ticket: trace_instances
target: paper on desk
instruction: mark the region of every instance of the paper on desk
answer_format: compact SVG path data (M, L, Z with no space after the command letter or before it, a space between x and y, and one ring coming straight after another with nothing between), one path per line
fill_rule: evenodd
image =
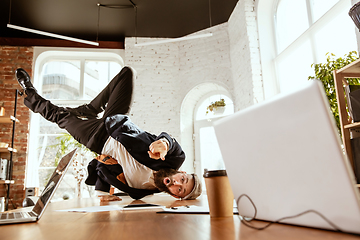
M100 212L118 210L122 210L126 211L133 210L140 210L159 209L164 209L164 207L159 205L151 204L131 204L127 205L110 205L100 206L96 206L81 208L74 208L70 209L58 210L56 211L71 212L80 212L84 213L91 212Z
M55 211L70 212L80 212L84 213L91 212L100 212L109 211L118 210L122 210L122 207L118 205L106 205L104 206L96 206L81 208L75 208L69 209L57 210Z
M163 211L156 212L159 213L165 213L184 214L209 214L209 207L207 206L199 206L191 205L189 206L182 206L178 207L166 208L164 206ZM233 210L234 214L238 214L238 210L237 207L234 206Z

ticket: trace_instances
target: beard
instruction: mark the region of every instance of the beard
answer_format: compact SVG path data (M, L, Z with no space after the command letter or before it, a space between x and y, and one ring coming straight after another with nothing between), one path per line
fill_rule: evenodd
M161 169L158 171L154 173L154 181L155 185L160 191L164 191L169 193L171 194L167 187L164 183L164 178L169 177L171 180L172 178L172 176L178 173L180 173L180 171L169 168L165 168L167 169Z

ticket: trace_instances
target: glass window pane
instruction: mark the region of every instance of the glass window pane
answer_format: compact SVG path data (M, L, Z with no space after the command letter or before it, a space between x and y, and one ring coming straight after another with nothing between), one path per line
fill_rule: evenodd
M42 81L42 96L48 99L74 100L80 98L80 61L52 61L46 63L43 68L41 75Z
M85 92L84 99L92 99L110 82L112 78L118 74L121 69L121 65L115 62L95 61L85 61L85 71L84 80Z
M278 63L278 71L280 90L282 92L291 91L297 89L301 85L308 81L308 76L313 75L313 72L311 66L313 62L312 53L310 43L310 41L307 41L285 58Z
M116 62L110 62L105 60L86 60L84 56L77 56L73 59L70 55L69 60L59 60L55 58L47 62L42 66L39 81L37 85L38 89L42 96L53 101L57 105L65 107L77 107L81 101L87 102L95 97L121 69L121 65ZM68 152L74 148L74 142L68 142L64 136L65 130L35 114L31 121L32 126L36 125L31 133L31 146L32 166L27 170L31 173L28 178L33 186L37 186L41 192L47 181L64 152ZM88 162L94 158L94 154L80 147L78 153L53 199L58 200L69 198L73 198L77 196L89 197L94 195L94 189L88 186L84 183ZM61 100L71 100L63 102Z
M350 52L351 51L357 51L357 45L355 31L355 26L352 20L348 15L348 9L346 9L337 16L336 16L315 34L315 49L317 56L317 62L325 62L326 58L325 54L329 52L334 53L337 57L341 57ZM336 29L336 31L333 30Z
M200 104L196 114L196 120L201 120L206 119L223 116L229 115L234 113L234 106L232 100L228 97L224 95L217 94L210 97L206 99ZM216 101L219 101L220 99L224 99L226 105L223 112L220 111L215 113L208 110L207 107L212 103Z
M217 140L214 129L211 125L211 127L201 127L199 133L200 141L201 167L203 169L214 170L225 169L220 149Z
M318 20L321 17L339 1L340 0L311 0L311 7L312 11L313 19L314 22Z
M276 21L277 41L279 53L283 50L306 30L308 29L309 25L308 20L307 9L305 0L280 0L276 13Z
M60 129L57 125L57 124L51 122L41 117L38 121L39 121L39 134L58 134L66 132L64 129Z

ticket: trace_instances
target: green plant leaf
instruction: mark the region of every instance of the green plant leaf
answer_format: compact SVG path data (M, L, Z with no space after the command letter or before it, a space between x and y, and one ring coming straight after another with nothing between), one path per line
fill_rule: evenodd
M338 108L335 89L333 71L340 69L344 67L354 61L358 59L357 51L352 51L342 57L336 58L334 53L326 53L327 58L325 63L314 63L310 66L314 69L314 76L309 76L308 79L310 80L317 79L321 81L324 87L326 95L329 101L331 111L336 121L339 133L341 135L340 122ZM352 79L348 79L349 84L358 85L360 84L360 79L354 78L350 78Z

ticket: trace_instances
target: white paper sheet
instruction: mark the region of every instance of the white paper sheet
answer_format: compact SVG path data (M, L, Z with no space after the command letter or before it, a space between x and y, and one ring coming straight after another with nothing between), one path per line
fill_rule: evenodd
M55 211L70 212L78 212L82 213L95 212L101 212L108 211L121 210L125 211L136 210L146 210L153 209L162 210L166 207L163 206L150 204L131 204L127 205L112 205L98 206L94 206L82 208L75 208L69 209L57 210Z
M80 212L84 213L91 212L102 212L107 211L122 210L122 206L118 205L108 205L104 206L96 206L81 208L75 208L69 209L57 210L55 211L70 212Z

